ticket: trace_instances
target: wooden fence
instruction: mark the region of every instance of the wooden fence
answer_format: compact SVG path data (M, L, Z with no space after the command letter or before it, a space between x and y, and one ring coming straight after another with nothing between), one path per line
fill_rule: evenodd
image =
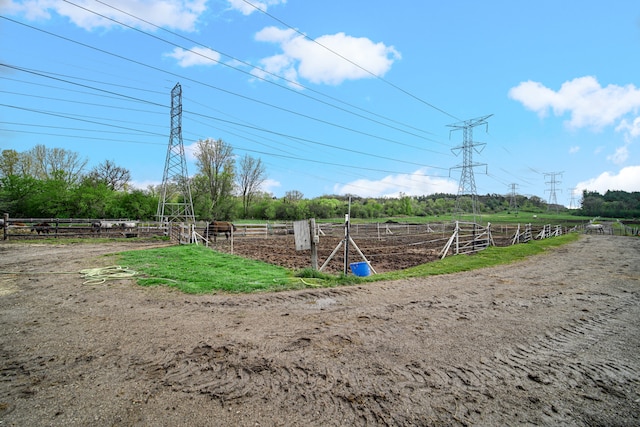
M97 237L120 238L162 236L167 234L167 225L155 222L140 222L127 219L100 219L78 218L10 218L6 213L0 222L3 240L27 240L49 238L82 238Z

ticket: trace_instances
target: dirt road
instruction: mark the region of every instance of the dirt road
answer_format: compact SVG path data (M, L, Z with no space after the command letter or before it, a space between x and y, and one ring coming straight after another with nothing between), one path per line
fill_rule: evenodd
M342 288L265 294L193 296L162 288L140 288L128 280L97 285L83 285L78 270L114 264L114 259L100 255L136 247L130 242L101 245L0 244L0 426L197 426L492 425L640 425L640 239L595 235L518 264L453 275Z

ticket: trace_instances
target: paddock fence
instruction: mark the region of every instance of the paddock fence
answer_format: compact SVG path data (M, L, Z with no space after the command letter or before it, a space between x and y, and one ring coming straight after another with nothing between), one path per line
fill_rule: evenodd
M124 218L115 219L79 218L9 218L7 214L0 221L3 240L30 240L52 238L94 238L98 237L111 238L153 237L169 235L166 223L136 221Z

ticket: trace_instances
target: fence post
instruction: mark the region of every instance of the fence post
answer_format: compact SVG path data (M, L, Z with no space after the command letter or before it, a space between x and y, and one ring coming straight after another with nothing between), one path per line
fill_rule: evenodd
M316 225L315 218L311 218L309 221L310 227L311 239L311 264L313 270L318 270L318 253L317 244L319 239L316 230Z

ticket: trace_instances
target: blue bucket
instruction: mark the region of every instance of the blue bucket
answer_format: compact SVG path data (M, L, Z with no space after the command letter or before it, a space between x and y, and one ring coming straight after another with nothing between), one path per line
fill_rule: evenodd
M351 263L350 266L352 273L357 276L361 277L365 277L370 275L371 274L370 267L367 262L359 262L357 263Z

